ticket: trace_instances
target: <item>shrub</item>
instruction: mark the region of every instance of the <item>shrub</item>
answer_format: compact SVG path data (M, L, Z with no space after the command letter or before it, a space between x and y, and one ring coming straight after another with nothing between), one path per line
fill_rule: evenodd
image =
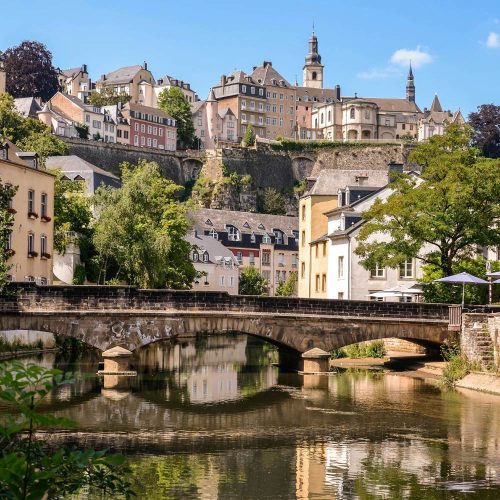
M375 358L384 358L386 351L383 341L374 341L369 343L362 343L354 344L332 351L331 357L335 359L347 357L353 359L366 358L370 357Z
M80 264L76 266L74 273L73 280L73 284L76 285L83 285L85 282L86 277L85 266L84 266Z

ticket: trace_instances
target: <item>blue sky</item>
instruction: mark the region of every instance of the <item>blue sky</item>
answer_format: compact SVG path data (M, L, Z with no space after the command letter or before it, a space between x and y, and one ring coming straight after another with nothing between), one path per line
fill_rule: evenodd
M325 72L325 86L340 84L345 95L404 97L408 57L413 59L418 105L429 106L436 91L444 108L461 108L465 115L483 103L500 103L500 0L423 0L419 2L358 0L245 0L149 0L145 2L124 0L83 0L79 2L52 0L0 0L3 16L10 20L0 28L0 51L27 39L43 41L53 53L55 65L66 68L86 63L93 79L120 66L139 64L146 60L156 79L167 73L190 82L201 98L205 98L211 85L219 81L220 75L238 69L248 71L266 59L291 82L297 76L300 81L309 36L314 21Z

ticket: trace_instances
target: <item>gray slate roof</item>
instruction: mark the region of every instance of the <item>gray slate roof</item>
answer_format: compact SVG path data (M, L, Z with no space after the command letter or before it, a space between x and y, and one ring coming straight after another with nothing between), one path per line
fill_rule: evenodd
M200 254L204 251L208 252L210 262L216 262L216 257L228 258L232 260L235 266L239 265L237 260L230 249L224 246L221 242L210 236L206 236L197 232L197 233L192 232L185 237L185 240L189 242L189 243L196 246Z
M142 65L135 65L123 67L106 74L106 78L105 82L110 84L114 84L129 83L133 79L137 72L142 69ZM97 82L101 83L103 82L101 79Z
M75 155L69 155L67 156L51 156L46 158L45 164L47 169L59 169L65 173L84 171L89 171L100 174L119 181L119 177L101 168L90 163Z
M343 189L347 186L368 187L379 187L388 184L388 170L372 170L368 169L362 170L363 169L350 170L325 169L321 171L313 187L306 195L337 195L339 189ZM356 177L363 176L367 174L369 178L363 179L362 183L356 183Z
M14 105L16 109L17 113L24 117L32 117L37 118L37 112L41 110L41 107L37 101L34 97L26 97L22 98L18 98L14 99Z
M252 233L259 235L270 233L275 229L279 229L284 232L287 236L291 236L293 231L298 231L299 224L298 217L294 217L246 212L212 209L199 209L190 213L189 216L196 228L200 230L207 230L214 229L219 232L225 230L227 224L232 225L239 229L243 233Z
M256 68L252 73L252 78L257 82L263 85L273 85L282 86L290 88L291 84L280 74L273 68L272 64L268 62L264 65ZM273 84L273 80L276 80L277 84ZM282 80L283 84L280 84Z

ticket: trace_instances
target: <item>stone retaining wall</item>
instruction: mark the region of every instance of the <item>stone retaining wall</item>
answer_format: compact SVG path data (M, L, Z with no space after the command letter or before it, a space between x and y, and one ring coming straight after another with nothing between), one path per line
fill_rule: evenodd
M477 363L484 369L490 369L494 367L500 367L500 312L467 313L463 315L462 324L462 329L460 341L462 351L472 363Z

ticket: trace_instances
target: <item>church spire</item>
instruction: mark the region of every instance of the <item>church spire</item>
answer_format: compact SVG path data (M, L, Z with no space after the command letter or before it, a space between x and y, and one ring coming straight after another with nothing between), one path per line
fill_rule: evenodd
M406 99L410 102L415 102L415 89L414 78L412 70L411 62L410 60L410 65L408 74L407 78L406 93Z

